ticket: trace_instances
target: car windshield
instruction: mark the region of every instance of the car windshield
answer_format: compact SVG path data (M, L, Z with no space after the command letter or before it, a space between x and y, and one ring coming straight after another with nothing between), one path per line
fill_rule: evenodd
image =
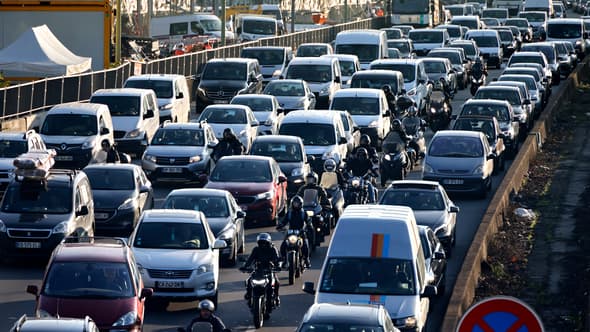
M95 115L75 114L53 114L46 117L42 127L40 133L44 135L57 136L89 136L96 135L98 131L97 119Z
M279 135L291 135L300 137L303 141L304 145L308 145L327 146L336 144L335 137L335 129L332 125L312 123L289 123L280 125Z
M415 79L415 73L416 69L414 64L399 64L379 63L370 65L370 69L377 69L392 70L401 72L403 76L405 83L413 82Z
M537 23L544 22L546 19L546 14L544 13L534 13L528 12L530 13L520 13L519 16L528 20L528 22L533 22Z
M173 85L171 81L157 80L149 80L147 79L143 80L136 79L138 80L130 80L126 82L124 87L127 88L152 89L155 93L157 98L165 98L165 99L173 97ZM111 112L112 115L112 109Z
M409 43L408 41L389 41L387 42L388 48L396 48L402 53L406 54L410 52L410 48Z
M414 30L409 33L409 37L413 42L414 44L419 43L442 43L443 39L443 33L438 31L422 31Z
M352 115L379 115L380 111L380 104L378 98L358 97L335 97L332 102L330 108L336 110L343 110L347 111Z
M533 51L542 52L550 63L556 62L555 61L555 49L551 46L545 46L527 45L523 45L521 48L522 51Z
M561 23L552 23L547 25L547 37L554 38L563 39L580 38L582 34L582 24L580 23L575 24Z
M388 48L388 58L393 59L398 59L402 58L402 56L398 49L394 48Z
M427 74L431 74L446 73L447 69L444 63L440 61L434 61L424 60L425 70Z
M251 19L243 20L242 27L242 32L245 33L255 34L262 35L276 35L277 25L276 21L272 21Z
M519 63L535 63L543 65L545 64L542 57L537 55L527 56L529 55L515 55L510 58L508 66L511 66L512 64Z
M247 124L247 116L245 110L240 108L206 108L201 114L199 118L199 122L204 120L209 123L222 124Z
M445 26L447 27L442 27L447 30L448 33L451 38L460 38L461 36L461 28L457 26Z
M407 190L396 189L392 190L387 190L384 195L380 203L382 205L399 205L411 207L413 211L421 210L445 210L445 205L442 196L438 191L428 190Z
M328 54L328 50L327 46L323 45L302 45L297 48L297 51L296 56L301 57L317 57L323 55Z
M267 98L253 97L247 97L237 96L232 99L231 104L234 104L248 106L254 112L273 112L273 103L272 99Z
M391 39L395 39L402 38L402 36L403 34L401 30L397 29L385 29L386 35L388 40Z
M475 158L483 156L483 147L480 138L455 136L453 137L435 137L429 146L428 155L432 157L468 158Z
M526 84L528 90L536 90L537 88L536 83L533 77L525 77L505 76L501 76L497 79L500 81L511 81L522 82Z
M167 198L163 205L163 209L178 209L200 211L208 218L227 218L229 215L229 209L225 197L213 197L205 195L196 195L188 194L186 195L172 195Z
M354 78L351 82L351 88L368 88L381 89L385 85L389 85L392 91L398 91L398 87L397 83L398 81L396 77L381 77L377 76L373 77L364 77L360 76Z
M124 263L104 262L100 261L82 262L78 261L74 262L64 262L58 261L52 263L47 275L46 280L43 287L42 294L46 296L64 298L91 299L105 299L128 298L135 296L134 282L131 277L129 267Z
M135 190L134 172L130 169L123 169L93 168L84 170L90 181L91 187L94 190Z
M103 95L99 96L92 96L90 100L91 103L95 103L107 105L109 109L111 116L115 117L118 116L128 116L135 117L139 116L141 107L140 104L141 98L138 96L110 96Z
M498 30L498 32L500 36L501 41L506 42L511 42L514 40L514 36L511 31L505 30Z
M208 249L208 242L203 225L201 223L193 222L141 222L136 233L133 246L137 248L156 249L190 250L199 249Z
M527 20L521 19L507 19L505 23L506 26L515 26L521 28L528 28L529 26L529 24Z
M506 89L478 89L473 99L487 99L500 100L504 100L508 101L511 105L516 106L521 106L521 99L518 91L511 89L510 90Z
M480 47L497 47L499 46L497 37L492 36L469 36L469 38L475 41L479 48Z
M460 6L462 7L446 7L450 12L452 16L460 16L465 14L465 12L464 7Z
M330 65L323 65L301 64L296 65L290 65L287 72L286 77L288 79L300 79L304 80L308 82L316 82L323 83L328 82L332 80L332 71Z
M242 58L252 58L257 59L261 66L274 65L279 65L283 64L284 60L284 51L280 49L277 50L273 49L262 49L250 48L246 48L242 50L241 55Z
M25 140L20 141L12 140L0 140L0 158L14 158L22 154L27 152L28 148L28 142Z
M263 93L270 95L277 96L299 96L297 97L305 96L305 91L303 85L303 83L299 82L287 82L280 80L276 80L270 82L264 89Z
M473 104L465 104L461 112L461 115L473 115L488 116L492 116L496 117L499 122L507 122L511 121L509 109L507 109L505 105L485 104L486 105L480 104L481 105Z
M356 69L354 61L344 60L339 60L339 63L342 76L352 76L356 71Z
M245 81L247 72L245 63L219 62L210 62L205 65L205 68L201 76L202 80L230 80Z
M52 214L68 214L72 209L72 189L65 186L47 186L41 183L25 182L20 182L20 185L13 185L8 187L4 195L1 211L8 213L29 213Z
M456 52L435 51L432 51L428 53L429 58L430 57L436 57L449 59L452 64L462 64L461 58L459 54Z
M271 142L255 142L251 149L251 154L256 155L272 157L275 161L280 162L303 162L303 155L301 150L299 144L293 143Z
M298 331L301 332L332 332L343 331L350 332L384 332L384 329L381 327L367 324L363 325L347 323L304 323Z
M462 18L455 19L455 18L451 20L452 25L453 24L455 24L459 25L464 26L470 29L476 30L479 28L478 25L477 19L460 19Z
M374 60L379 58L378 46L370 44L340 44L336 46L336 53L341 54L349 54L356 55L360 62L366 63Z
M417 293L413 266L410 260L370 257L335 257L328 259L324 266L323 278L320 283L320 292L331 293L360 294L383 295L413 295Z
M188 129L170 129L162 128L157 131L152 140L150 144L155 146L160 145L169 145L192 146L204 146L204 135L202 130Z
M483 17L488 17L492 18L503 19L508 17L508 12L503 10L497 10L489 9L483 11Z
M466 56L474 56L476 53L476 49L474 45L470 44L451 44L450 47L454 47L461 48L463 49Z
M263 183L272 181L272 176L269 163L265 160L254 160L250 159L244 160L235 160L228 159L224 160L221 160L217 163L210 176L211 181L222 182L250 182Z

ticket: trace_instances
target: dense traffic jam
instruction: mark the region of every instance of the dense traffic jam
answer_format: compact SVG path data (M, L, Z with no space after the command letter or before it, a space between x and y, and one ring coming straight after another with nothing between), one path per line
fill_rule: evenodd
M424 331L430 303L446 293L446 263L454 250L458 207L451 198L456 194L485 198L491 189L492 180L518 152L520 145L547 103L553 87L572 72L590 48L587 30L590 18L557 18L571 3L527 0L514 16L505 8L482 8L473 4L452 5L447 8L454 16L445 24L431 28L396 26L379 30L342 31L331 44L316 43L302 44L295 51L288 47L244 47L240 58L210 59L198 76L192 93L184 76L161 74L130 77L121 89L96 90L88 103L59 104L48 111L42 123L27 132L0 132L0 248L3 258L49 257L42 284L28 286L27 291L36 297L35 317L21 316L12 331L64 331L139 331L143 328L145 305L200 299L198 316L179 330L228 331L214 311L223 296L218 290L221 267L235 267L246 247L245 227L272 226L284 232L284 240L276 249L269 233L258 233L256 246L239 269L247 274L244 298L252 314L252 325L258 329L281 304L277 272L286 273L290 285L310 266L310 258L319 246L328 246L318 283L306 282L302 291L315 295L315 301L301 321L297 331ZM163 204L155 204L154 185L174 183ZM453 111L451 100L464 88L473 96ZM410 180L405 177L420 164L422 180ZM502 71L496 80L487 79L491 66ZM196 103L196 113L191 113L191 100Z

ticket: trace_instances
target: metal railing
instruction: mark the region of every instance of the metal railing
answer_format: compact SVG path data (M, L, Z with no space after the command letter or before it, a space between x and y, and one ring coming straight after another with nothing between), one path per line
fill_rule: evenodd
M116 68L69 76L50 78L0 89L0 120L15 118L46 110L57 104L78 101L87 101L95 90L106 88L120 88L128 77L138 73L145 74L180 74L192 80L201 70L203 65L211 58L239 57L242 48L252 46L290 46L295 49L299 44L307 42L330 42L334 40L338 32L353 29L377 29L387 26L388 17L380 17L298 32L277 37L270 38L203 51L165 58L142 63L126 63Z

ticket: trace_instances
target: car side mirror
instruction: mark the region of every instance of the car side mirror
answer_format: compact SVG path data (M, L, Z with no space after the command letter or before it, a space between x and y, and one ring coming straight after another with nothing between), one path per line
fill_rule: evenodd
M148 109L144 114L143 118L145 119L152 118L154 117L154 113L153 109Z
M208 175L206 174L200 174L198 178L200 183L204 185L205 184L208 182Z
M139 190L139 193L147 193L149 192L151 188L149 186L143 185L142 185Z
M445 252L440 251L436 251L435 253L434 251L434 259L438 260L442 260L446 259L446 255Z
M110 130L108 128L104 127L102 129L101 127L100 134L102 135L106 135L110 133Z
M391 112L388 108L388 110L385 110L383 114L383 116L389 117L390 115L391 117Z
M458 213L460 211L459 207L452 205L454 206L450 206L449 211L451 213Z
M89 214L89 210L87 206L86 205L82 205L78 211L76 211L75 215L78 216L85 216Z
M347 144L348 142L346 138L345 137L341 137L339 141L339 144Z
M184 97L184 96L183 92L179 92L176 97L178 99L183 99Z
M488 160L492 160L496 158L497 157L495 153L491 153L485 158Z
M245 212L240 210L239 212L238 210L236 214L237 218L244 218L246 217L246 213Z
M315 294L315 286L313 282L304 282L304 284L302 288L303 292L310 294Z
M426 285L422 294L421 293L421 297L426 297L431 298L436 296L438 292L437 287L432 285Z
M255 120L253 121L252 121L251 125L252 127L256 127L260 125L259 121Z
M143 288L141 291L140 295L140 299L143 299L151 297L153 294L153 289L151 288Z
M227 244L225 240L216 239L213 244L212 249L222 249L227 247Z
M26 292L33 295L37 297L39 294L39 290L37 285L28 285L26 289Z

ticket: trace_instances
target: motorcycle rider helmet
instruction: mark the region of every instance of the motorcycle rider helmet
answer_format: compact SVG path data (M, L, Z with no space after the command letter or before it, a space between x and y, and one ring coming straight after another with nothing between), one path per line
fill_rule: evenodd
M257 243L259 247L270 247L272 242L271 243L272 240L271 235L268 233L260 233L257 237Z
M323 167L324 165L324 170L327 172L332 172L336 170L337 165L335 161L335 160L330 158L325 161Z
M413 106L408 109L408 115L411 117L413 117L417 115L417 111L416 107Z
M364 148L359 148L356 153L356 158L360 160L367 160L368 158L368 151Z
M401 128L401 121L399 119L395 119L392 123L392 129L395 131L399 131Z
M299 210L302 208L303 200L300 196L296 195L291 200L291 204L290 202L291 209L295 210Z
M206 299L201 301L198 303L198 310L206 310L212 313L215 311L215 307L214 303L210 300Z
M386 84L387 85L383 85L382 88L382 89L386 94L391 93L391 86Z
M366 134L362 134L360 138L360 145L363 146L370 146L371 142L370 136Z
M305 180L306 184L312 184L314 185L318 183L318 175L314 172L312 171L306 175L306 179Z

